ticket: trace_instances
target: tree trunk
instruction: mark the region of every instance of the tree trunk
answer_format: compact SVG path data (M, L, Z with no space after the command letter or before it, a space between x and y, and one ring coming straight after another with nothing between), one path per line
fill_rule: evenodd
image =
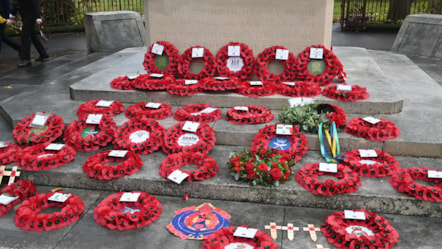
M388 20L395 22L399 20L405 19L406 16L410 14L411 4L414 0L390 0L390 4L388 14Z

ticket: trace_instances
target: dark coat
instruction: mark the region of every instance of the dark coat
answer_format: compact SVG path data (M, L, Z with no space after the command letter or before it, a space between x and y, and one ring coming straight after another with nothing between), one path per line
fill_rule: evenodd
M12 12L13 14L20 13L20 14L22 18L26 17L30 17L33 19L41 18L40 14L40 10L39 1L37 0L15 0L13 4L13 8Z
M3 18L8 19L11 12L11 5L9 0L0 0L0 14Z

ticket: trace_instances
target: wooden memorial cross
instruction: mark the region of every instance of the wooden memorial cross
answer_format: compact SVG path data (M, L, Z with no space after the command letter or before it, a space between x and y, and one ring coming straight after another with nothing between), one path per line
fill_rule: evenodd
M14 165L11 171L7 171L5 168L5 166L0 166L0 184L1 184L3 177L3 176L7 176L11 177L9 179L8 185L14 182L16 177L20 176L20 172L18 171L18 167Z
M270 225L266 225L265 228L266 229L270 229L271 233L271 237L275 240L277 239L277 230L281 230L281 226L277 226L275 222L270 222Z
M315 249L328 249L330 248L325 248L321 245L319 244L315 245L318 247Z
M282 226L282 230L287 230L288 236L288 238L291 242L294 238L294 231L299 231L299 227L294 227L292 223L288 223L287 226Z
M320 228L315 228L313 224L308 224L308 227L304 227L303 230L305 231L309 231L311 239L315 242L317 241L317 238L316 231L320 231Z

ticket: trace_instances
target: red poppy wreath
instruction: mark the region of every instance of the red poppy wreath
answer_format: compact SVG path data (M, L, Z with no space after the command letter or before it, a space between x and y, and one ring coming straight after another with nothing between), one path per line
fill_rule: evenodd
M244 80L248 79L255 69L255 60L253 56L253 50L246 45L242 43L236 42L229 42L228 44L220 48L216 56L215 62L216 66L219 76L226 77L235 77ZM229 57L229 50L230 50L231 54Z
M0 192L0 194L6 195L8 196L18 198L13 200L9 203L5 205L1 204L0 205L0 217L7 213L9 211L16 205L20 203L20 201L25 200L39 193L37 191L34 183L28 180L19 180L14 183L12 183L4 187Z
M185 121L202 122L206 123L213 122L218 120L222 117L222 113L220 109L214 106L202 103L200 104L190 104L181 108L177 109L174 115L174 119L180 121Z
M55 114L48 114L44 112L40 113L35 113L22 119L15 127L13 131L13 136L18 145L22 147L35 144L55 141L59 137L63 134L63 131L65 127L63 119L59 116ZM40 117L42 119L46 119L44 126L41 127L37 126L31 126L31 122Z
M139 119L135 118L128 121L118 128L114 142L115 147L119 149L123 149L133 151L140 154L148 154L153 152L157 150L161 147L163 139L163 135L165 130L156 120L150 119Z
M308 164L301 168L296 174L295 179L302 187L316 195L332 196L336 194L347 193L351 193L356 191L362 184L359 175L351 170L350 168L341 164L337 164L337 173L326 172L324 171L320 171L320 163L315 163L313 164ZM331 176L338 178L337 182L331 179L328 179L323 182L317 178L322 175L326 175Z
M81 104L77 110L77 115L80 116L90 114L104 114L109 116L113 116L120 113L124 111L124 107L121 102L117 101L105 101L98 99L96 100L92 100L85 103Z
M420 168L416 167L412 167L408 168L400 169L394 172L389 179L391 186L400 192L405 193L418 199L419 200L431 201L438 202L442 202L442 178L433 178L429 177L429 171L437 171L425 166ZM425 181L431 183L436 186L424 186L414 181L416 180Z
M112 80L110 83L111 88L115 89L124 90L135 90L134 86L133 86L136 79L134 79L128 76L121 76Z
M118 157L110 156L109 153L113 150L107 150L90 156L85 162L82 168L85 173L90 177L102 180L109 180L122 177L126 175L131 175L139 171L139 169L143 166L143 162L139 155L131 151L127 151L123 157Z
M177 68L180 55L178 49L174 45L169 42L165 41L158 41L150 46L145 54L143 65L148 73L156 73L168 75L175 75L177 72Z
M200 80L201 86L203 90L220 91L235 90L239 88L241 84L239 83L241 82L238 78L232 77L208 77Z
M199 152L191 153L183 152L178 153L170 154L162 161L159 169L159 173L163 178L167 179L167 177L175 171L179 170L190 175L185 179L189 182L196 181L200 181L211 178L216 175L219 169L218 165L215 159L212 158L205 154ZM185 165L196 165L197 169L190 170L186 170L182 168Z
M94 218L98 224L113 230L117 229L121 231L135 229L149 225L158 219L163 211L161 203L157 199L157 198L148 194L147 192L133 191L128 193L132 194L140 194L136 201L131 202L119 201L127 193L121 192L113 194L105 198L94 210Z
M197 93L201 93L203 90L201 86L201 83L197 80L182 79L178 79L173 83L169 84L167 88L167 92L170 94L182 96L191 96Z
M315 46L311 46L307 48L298 55L297 60L297 75L299 79L303 80L312 81L322 86L326 85L332 82L336 76L340 82L345 82L345 74L342 63L340 61L332 51L328 49L321 45L317 45ZM312 49L323 49L323 54L322 59L311 59L310 54Z
M369 98L370 94L367 91L365 87L361 87L357 85L340 85L342 86L346 86L349 88L347 89L341 90L338 84L331 84L326 86L325 86L321 94L327 97L341 101L347 102L352 101L363 100Z
M84 212L85 206L82 200L77 196L60 192L54 193L43 193L30 198L30 199L24 201L21 206L17 209L14 221L16 226L24 230L41 232L56 229L67 226L79 219L80 215ZM43 209L57 207L61 208L61 211L50 213L40 213ZM58 199L53 195L66 195L67 199L63 202L48 199L51 198Z
M175 81L175 77L173 75L169 75L159 74L154 73L152 74L144 74L137 77L133 84L134 89L149 90L153 91L160 90L166 90L169 85L171 84Z
M359 117L350 119L346 126L345 125L344 131L354 136L363 138L368 139L372 141L384 141L390 139L394 139L400 135L400 130L396 127L394 123L389 121L385 119L379 119L373 122L369 122L363 119L367 119L368 118L364 118ZM374 124L377 121L379 122Z
M259 81L255 83L253 81L249 81L245 80L246 81L242 81L240 86L235 92L238 94L251 97L256 97L256 98L264 96L268 96L276 94L278 92L277 87L274 83L270 82L263 82L259 83Z
M227 248L243 248L266 249L276 249L279 247L268 234L264 231L257 229L257 231L254 238L247 238L234 236L235 231L238 227L231 226L217 231L208 236L203 240L202 249ZM239 227L250 228L251 227L244 225Z
M256 74L258 78L262 81L266 81L278 84L287 81L291 81L295 79L296 73L296 59L292 52L289 52L288 49L282 46L273 46L265 49L258 55L256 60L257 68ZM278 75L271 73L268 68L269 62L279 58L283 63L284 69L282 73ZM279 53L281 53L281 55L286 57L280 57ZM286 55L283 53L287 53Z
M97 150L101 147L105 146L112 141L115 135L116 131L116 124L110 116L103 115L98 124L87 124L86 122L88 115L84 115L75 120L66 128L64 135L64 139L66 143L71 146L76 150L85 151Z
M260 106L245 105L231 108L227 111L226 116L227 121L231 123L238 124L252 124L267 123L272 121L274 117L273 113L268 109L264 107Z
M71 147L67 145L63 145L59 150L46 149L50 143L47 143L34 145L26 148L17 154L18 157L17 164L20 168L32 171L46 170L60 167L74 160L76 155L76 151Z
M318 84L312 83L314 82L304 81L295 81L293 82L282 82L282 83L278 85L278 94L285 96L298 97L313 97L318 95L321 94L321 89Z
M196 132L191 132L183 130L183 126L185 125L187 121L185 122L181 122L174 125L164 132L164 143L162 147L163 151L168 154L182 152L200 152L206 154L214 147L216 140L215 134L212 127L204 123L199 123L199 125Z
M377 157L361 157L360 150L356 149L351 151L346 152L342 157L343 163L348 166L360 175L368 177L385 177L391 175L396 170L400 169L400 165L395 158L386 152L379 150L375 150Z
M170 117L173 113L172 107L170 105L158 102L158 103L151 102L147 103L145 102L141 102L143 103L138 103L130 106L127 108L125 113L126 117L130 119L135 118L142 118L153 119L157 120L164 119Z
M363 212L366 220L348 219L345 218L345 211L338 211L327 217L324 225L323 223L321 230L328 242L339 248L346 249L367 248L390 249L398 242L399 234L390 224L385 218L374 213L363 209L352 210L352 211L359 212Z
M13 143L8 143L0 142L0 165L3 165L12 163L16 161L17 159L17 153L21 151L21 148L15 144Z
M201 46L193 46L189 48L181 55L178 66L178 72L180 77L190 79L200 79L213 76L215 72L215 61L214 63L215 58L208 48ZM203 59L204 65L203 69L198 73L192 73L190 70L190 65L193 60L199 58Z
M280 135L276 134L277 127L278 123L273 125L267 125L263 128L259 130L252 140L252 149L262 147L266 149L270 148L279 154L284 158L295 161L296 162L302 159L302 156L306 153L309 148L306 135L300 133L298 127L293 126L289 135Z

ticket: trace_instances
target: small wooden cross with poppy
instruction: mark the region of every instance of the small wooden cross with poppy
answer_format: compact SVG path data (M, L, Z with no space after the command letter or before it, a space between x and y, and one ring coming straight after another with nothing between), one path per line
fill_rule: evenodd
M3 177L3 176L7 176L11 177L9 179L8 185L14 182L16 177L20 176L20 171L19 173L18 168L17 166L13 166L11 171L6 170L5 167L6 166L0 166L0 184L1 184Z
M321 228L315 228L313 224L308 224L308 227L304 227L303 230L304 231L309 231L311 239L315 242L317 241L317 237L316 232L321 230L319 229Z

